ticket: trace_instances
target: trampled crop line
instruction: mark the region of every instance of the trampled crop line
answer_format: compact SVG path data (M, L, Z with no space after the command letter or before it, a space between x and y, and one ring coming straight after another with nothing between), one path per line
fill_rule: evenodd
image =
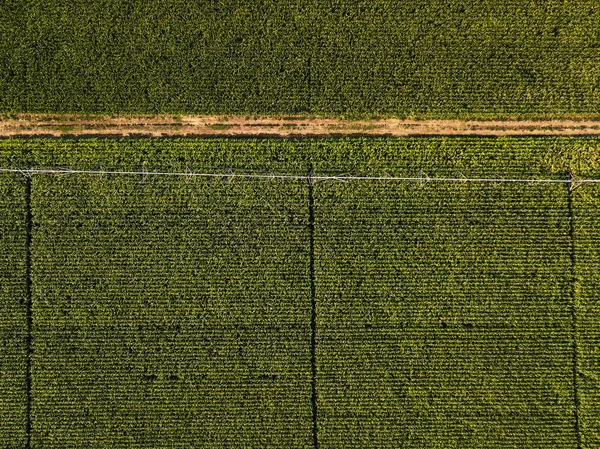
M431 177L427 176L411 177L376 176L330 175L296 175L278 174L226 173L171 172L143 171L121 171L99 170L77 170L64 168L56 169L28 169L0 168L0 173L21 173L27 176L48 174L77 175L75 174L94 175L157 176L190 177L224 178L275 179L304 180L310 179L312 183L323 180L354 181L368 180L379 181L403 181L426 182L467 182L490 183L550 183L569 184L575 186L587 183L600 183L600 179L578 179L570 178L566 179L526 178L480 178L458 177Z
M312 393L311 397L313 430L313 449L319 449L318 432L317 397L317 377L316 344L317 344L316 335L317 330L316 323L316 288L314 263L315 259L314 242L315 221L314 208L314 191L313 168L311 166L306 177L308 182L308 199L309 213L308 217L309 235L309 268L310 282L311 304L311 320L310 324L311 328L311 387Z

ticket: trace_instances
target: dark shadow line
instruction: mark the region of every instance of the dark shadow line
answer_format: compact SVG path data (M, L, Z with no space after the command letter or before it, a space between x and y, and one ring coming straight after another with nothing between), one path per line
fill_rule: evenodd
M576 296L575 245L575 240L574 219L572 201L574 182L572 172L568 172L570 183L566 185L568 189L567 198L567 203L569 222L569 230L570 248L569 252L570 262L570 290L571 312L571 327L572 349L572 377L574 405L574 430L576 435L577 445L577 449L582 449L579 412L580 406L580 400L578 386L578 353L577 330L577 301Z
M316 297L314 259L314 232L315 228L314 205L314 188L313 169L311 165L308 173L309 213L308 221L309 231L309 265L310 279L311 301L311 372L312 376L311 380L312 396L311 394L313 433L313 443L314 449L319 449L318 434L317 405L317 375L316 352Z

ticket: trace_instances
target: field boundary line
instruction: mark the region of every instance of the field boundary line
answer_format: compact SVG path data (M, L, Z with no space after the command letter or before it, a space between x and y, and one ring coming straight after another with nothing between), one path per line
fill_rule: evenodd
M574 430L577 442L577 449L582 449L582 440L581 436L579 412L580 406L580 401L578 381L578 365L579 355L577 335L577 310L576 277L576 259L575 236L573 205L572 205L574 185L570 185L567 194L567 209L569 221L569 238L570 246L569 250L570 268L570 289L569 293L571 305L571 328L572 350L572 377L573 389L574 411ZM568 174L570 180L574 179L570 170Z
M379 176L327 175L319 175L312 172L308 175L270 174L266 173L217 173L183 172L135 171L89 170L80 170L64 168L45 169L41 168L35 169L0 168L0 173L20 173L27 176L48 174L72 175L82 174L87 175L111 175L134 176L162 176L185 177L227 178L272 179L310 180L313 184L318 181L328 180L347 181L360 181L364 180L383 181L444 182L467 182L490 183L556 183L577 186L588 183L600 183L600 179L576 179L571 176L566 179L536 178L507 178L431 177L427 176L411 177Z

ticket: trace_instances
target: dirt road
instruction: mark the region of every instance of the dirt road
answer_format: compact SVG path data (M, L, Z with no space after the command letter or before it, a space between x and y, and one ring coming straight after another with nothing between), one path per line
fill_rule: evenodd
M145 136L154 137L177 136L250 136L295 137L357 135L388 136L447 135L473 135L496 136L521 135L600 135L600 121L577 120L520 121L405 120L389 119L366 121L343 120L326 118L303 118L299 117L269 118L259 118L235 116L111 116L22 114L8 118L0 118L0 137L23 136L53 136L57 137L74 136Z

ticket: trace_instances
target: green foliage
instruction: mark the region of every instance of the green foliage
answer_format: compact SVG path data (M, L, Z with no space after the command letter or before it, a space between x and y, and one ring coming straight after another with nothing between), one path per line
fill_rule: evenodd
M336 114L350 117L382 115L428 117L547 117L571 115L598 115L600 100L598 69L600 41L600 13L594 0L567 2L558 0L524 3L520 1L363 0L350 2L341 0L289 0L188 2L181 0L116 0L88 1L53 0L24 2L9 0L0 5L0 111L241 114Z
M307 180L61 174L32 176L32 275L33 287L32 447L312 447L311 368L310 198ZM598 446L598 291L597 187L584 184L569 195L567 184L316 180L313 188L318 434L321 448L576 447L573 338L578 346L576 357L580 433L585 449ZM105 170L306 175L311 165L317 175L421 176L566 179L569 169L579 178L600 178L600 139L596 138L458 138L266 140L247 139L39 140L0 140L0 166ZM0 420L0 445L23 446L25 401L24 343L25 207L23 176L0 173L0 345L1 409L7 420Z
M18 148L31 153L37 167L67 167L77 169L182 172L229 173L295 173L306 174L308 169L308 150L312 147L310 143L304 144L298 142L282 140L241 140L225 138L221 139L170 139L114 140L110 139L54 140L40 139L34 140L0 141L0 147Z
M319 174L332 175L410 176L449 177L548 178L566 179L569 169L579 178L600 178L600 137L514 137L492 138L470 137L434 137L429 138L355 138L333 139L235 139L221 138L199 139L147 139L131 140L95 139L63 140L41 139L0 140L0 151L10 151L14 154L4 162L6 167L23 168L23 161L14 156L20 152L31 153L37 167L66 167L91 170L204 171L224 173L269 173L306 175L311 164Z
M315 243L317 291L317 341L319 426L323 448L438 448L575 447L573 409L570 274L567 189L564 185L515 185L382 183L366 181L345 184L324 181L315 191Z
M600 304L598 300L600 289L600 244L598 240L598 231L600 223L600 187L595 186L582 186L573 191L573 220L575 235L576 301L576 332L578 339L578 353L577 378L579 386L580 406L579 414L581 422L582 448L589 449L600 447Z
M21 99L9 98L21 110L41 112L113 112L125 113L190 112L215 114L280 112L297 113L307 110L307 28L310 24L301 2L280 2L272 0L257 2L230 0L214 2L191 2L180 0L120 0L82 1L55 0L29 3L25 14L28 27L22 30L16 41L25 41L30 54L27 58L27 84L23 91L14 93Z
M597 115L600 102L600 79L597 74L600 60L600 31L596 25L600 19L600 13L594 0L567 2L557 0L524 3L518 0L484 1L411 0L407 1L376 0L346 1L317 0L314 7L318 38L312 59L311 85L311 107L316 112L342 114L379 114L439 118L470 117L474 118L548 116L583 113Z
M22 176L11 174L0 174L0 447L24 447L26 423L26 337L27 333L25 277L26 243L26 220L25 181ZM0 151L0 162L5 163L5 154Z
M22 111L28 109L26 98L27 86L26 67L31 55L27 53L27 48L28 37L25 32L27 20L25 2L18 0L3 0L0 4L0 112Z
M33 444L37 447L264 447L310 447L312 426L310 398L310 304L306 182L265 181L233 182L218 179L148 178L137 176L97 177L75 176L35 177L33 188L33 270L35 327L33 367L34 423Z

